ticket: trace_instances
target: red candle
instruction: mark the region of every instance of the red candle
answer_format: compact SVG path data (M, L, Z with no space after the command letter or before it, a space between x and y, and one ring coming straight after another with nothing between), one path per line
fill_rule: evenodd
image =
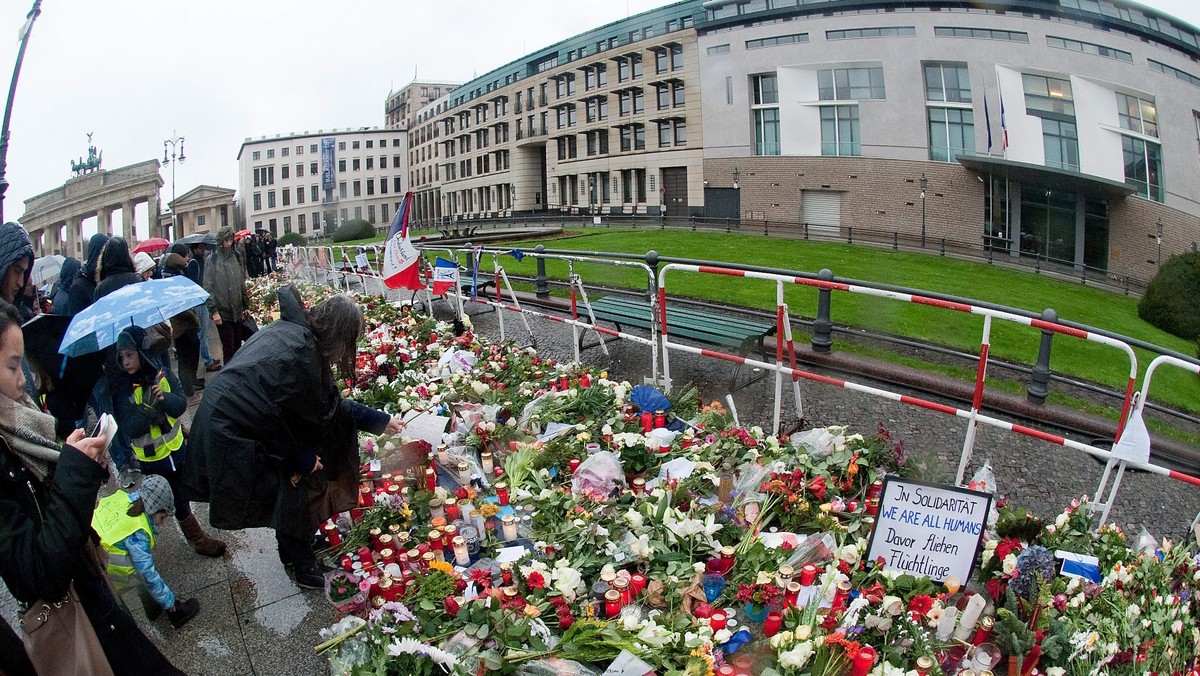
M788 607L798 607L798 599L802 586L799 582L794 581L788 583L785 593L785 602Z
M577 470L581 463L581 460L577 458L572 458L569 462L569 471L573 474Z
M838 583L832 603L832 607L835 609L844 609L851 589L851 584L847 581Z
M349 572L353 572L353 564L354 562L352 558L349 554L346 554L341 557L340 562L341 566L345 571Z
M665 411L659 410L655 412L653 419L654 428L664 428L666 425L666 418Z
M854 658L850 672L851 676L866 676L873 665L876 657L876 651L871 645L861 645L857 656Z
M815 582L818 570L816 566L812 564L807 564L802 567L800 577L800 582L801 586L810 586Z
M710 626L714 632L726 628L727 616L723 611L713 611L710 617Z
M495 490L500 505L505 506L509 505L509 496L506 483L502 482L497 482L495 485Z
M640 420L643 433L649 433L654 427L653 413L649 411L645 411L641 413Z
M364 566L370 561L374 560L373 552L369 546L363 546L358 549L358 555L360 562L362 562Z
M461 516L460 510L457 505L457 499L453 498L448 498L445 504L444 509L446 515L446 519L451 522L459 520Z
M441 551L443 548L442 538L443 540L442 532L436 529L429 532L428 537L429 551Z
M580 377L579 383L581 388L586 388L590 387L591 383L590 377L587 373L583 373Z
M718 676L736 676L736 673L734 667L730 665L723 665L717 672Z
M647 579L645 575L640 573L631 574L630 580L632 591L635 596L640 594L644 590L647 585Z
M776 634L781 628L783 618L783 614L779 611L769 611L764 622L763 631L765 637L770 637Z
M323 528L324 534L331 548L332 547L340 546L343 540L337 528L337 526L331 523L326 523Z
M561 376L559 380L559 388L564 391L569 390L569 380L567 376Z
M995 621L991 616L980 619L977 625L975 633L972 640L973 645L978 646L988 641L991 635L995 625Z
M363 513L363 509L356 507L350 510L351 516L353 522L358 523L362 521Z
M605 608L606 616L610 618L614 618L620 613L621 607L621 595L618 591L610 589L605 594Z
M437 478L436 471L432 466L425 469L425 484L426 490L431 491L436 490L437 484Z
M374 494L371 482L365 482L360 485L360 497L359 504L363 507L372 507L374 504Z

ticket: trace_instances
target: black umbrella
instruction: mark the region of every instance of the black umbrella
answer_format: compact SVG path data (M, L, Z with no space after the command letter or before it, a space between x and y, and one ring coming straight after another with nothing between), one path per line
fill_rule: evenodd
M64 356L58 353L58 347L73 317L65 315L42 314L23 324L22 329L26 350L26 357L32 365L56 382L61 378L65 360Z
M181 243L189 246L199 244L215 248L217 244L215 236L208 233L196 233L177 239L175 243Z

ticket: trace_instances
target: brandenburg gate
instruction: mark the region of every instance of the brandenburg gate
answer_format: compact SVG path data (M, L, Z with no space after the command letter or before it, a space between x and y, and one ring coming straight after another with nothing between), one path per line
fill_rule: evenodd
M72 178L59 187L26 200L24 216L19 220L28 232L37 257L54 253L84 258L86 244L81 231L82 221L93 216L97 217L97 232L113 235L112 214L119 208L122 213L122 236L132 245L136 242L134 234L134 207L146 202L151 236L166 236L158 232L159 194L163 181L158 172L159 160L149 160L113 170L101 169Z

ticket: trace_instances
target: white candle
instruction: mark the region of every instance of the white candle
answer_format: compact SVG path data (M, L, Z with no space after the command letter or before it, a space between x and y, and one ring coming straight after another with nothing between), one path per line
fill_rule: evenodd
M979 594L975 594L968 600L967 605L962 614L959 621L959 626L954 635L956 639L965 640L971 635L986 605L986 603Z
M470 559L465 538L461 536L455 536L452 541L456 564L460 566L466 566L470 564Z
M505 541L512 541L517 539L517 526L515 517L511 515L507 515L502 518L502 525L503 537Z
M481 464L485 474L490 475L494 473L493 454L489 451L483 451L480 456Z
M941 619L938 624L936 632L938 640L943 641L948 641L953 633L955 628L958 614L956 608L951 607L944 610Z

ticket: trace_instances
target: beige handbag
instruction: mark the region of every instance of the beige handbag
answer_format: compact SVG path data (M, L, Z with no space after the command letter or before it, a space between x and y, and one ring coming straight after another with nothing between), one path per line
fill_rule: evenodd
M19 616L23 642L28 655L38 674L112 676L113 672L108 662L94 629L81 604L72 582L64 599L58 602L37 601Z

